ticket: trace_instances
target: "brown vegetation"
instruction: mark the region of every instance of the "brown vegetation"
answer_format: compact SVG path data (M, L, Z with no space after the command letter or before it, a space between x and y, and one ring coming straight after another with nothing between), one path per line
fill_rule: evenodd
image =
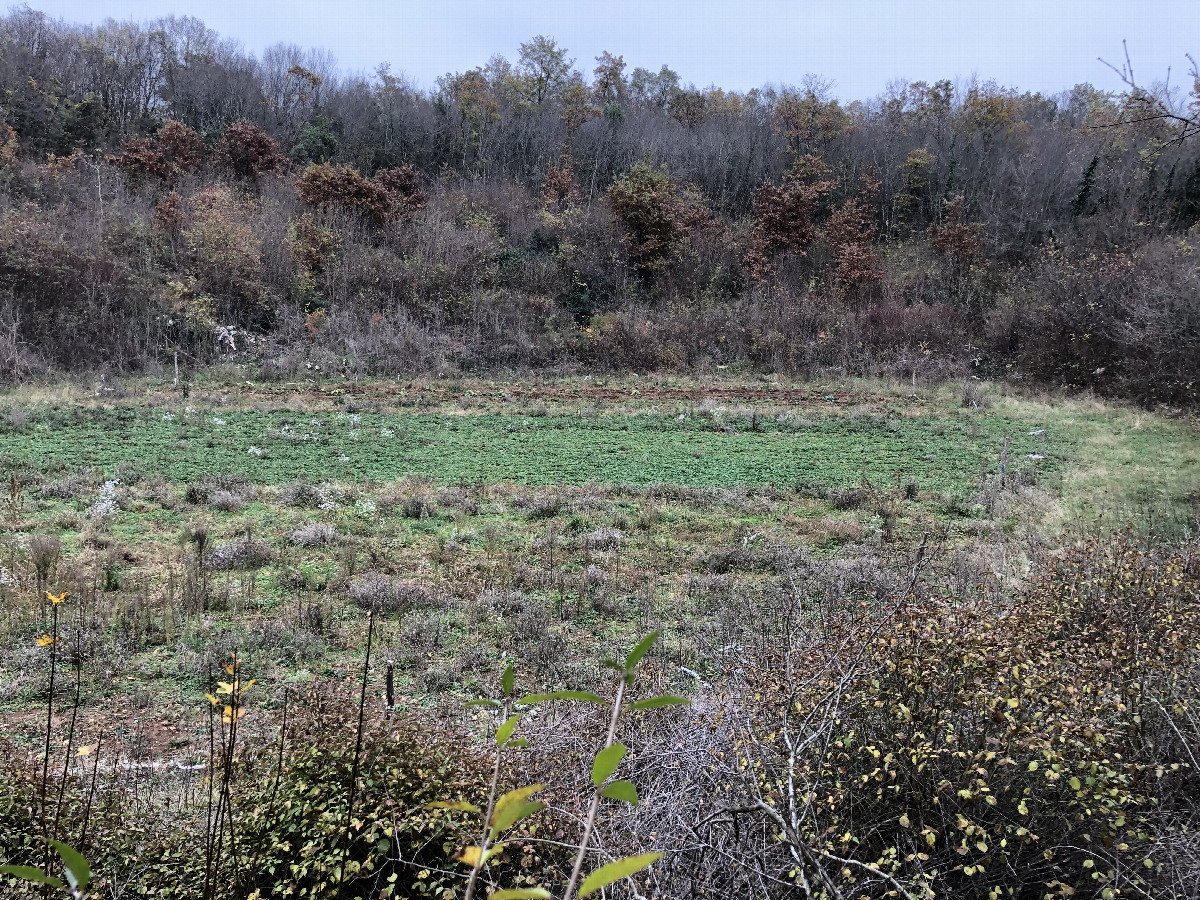
M235 351L219 334L248 333L235 353L275 375L305 364L372 372L456 368L698 368L727 364L797 373L973 373L1025 378L1173 403L1194 401L1199 360L1193 230L1200 214L1200 171L1190 114L1132 83L1119 95L1082 85L1056 98L977 81L958 94L950 83L898 85L874 100L842 105L822 82L737 93L686 86L672 70L627 72L620 56L599 56L591 85L554 41L540 37L522 45L520 58L449 76L424 95L382 69L374 79L339 76L327 57L278 46L254 62L193 20L83 29L19 8L0 21L0 82L8 99L0 110L0 361L8 378L82 366L145 371L179 359L189 370ZM1082 302L1093 260L1103 260L1119 289ZM101 73L101 56L151 60L160 46L171 62ZM86 45L78 78L63 75Z

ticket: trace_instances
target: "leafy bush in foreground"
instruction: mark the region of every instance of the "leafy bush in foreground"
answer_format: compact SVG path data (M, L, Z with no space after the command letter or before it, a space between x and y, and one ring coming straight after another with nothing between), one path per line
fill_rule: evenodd
M302 712L287 724L283 746L267 744L237 760L232 786L234 835L217 864L220 878L213 879L212 898L279 897L314 898L339 896L342 866L345 862L345 897L395 897L440 896L445 888L462 884L460 878L440 871L451 853L470 838L448 816L425 809L428 802L482 790L483 779L473 757L442 735L414 725L383 721L364 731L357 790L349 831L346 827L358 699L315 687L302 702ZM101 785L90 803L87 780L71 783L62 820L75 829L89 811L89 827L68 835L95 870L95 897L118 891L125 897L204 898L206 860L203 804L182 809L139 801L126 786L101 774ZM0 783L0 857L20 864L41 864L43 853L38 819L36 774L9 769Z
M998 609L994 599L898 597L885 614L860 609L812 609L811 643L793 642L788 658L750 677L747 687L761 700L739 754L754 776L749 806L767 817L790 856L782 865L788 879L827 896L839 891L878 897L904 890L914 897L1156 896L1188 882L1186 858L1196 855L1195 813L1200 786L1196 757L1200 744L1200 585L1194 553L1144 549L1121 538L1094 541L1063 553L1010 607Z

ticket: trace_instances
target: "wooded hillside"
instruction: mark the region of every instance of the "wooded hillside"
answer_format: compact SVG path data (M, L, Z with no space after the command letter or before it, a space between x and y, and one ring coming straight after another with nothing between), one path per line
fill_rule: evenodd
M695 369L724 364L789 373L1007 376L1173 403L1194 402L1200 366L1200 234L1200 81L1194 70L1183 90L1137 86L1115 95L1084 84L1053 98L988 82L895 84L879 97L843 104L820 79L740 93L685 84L671 68L629 70L619 55L578 62L548 37L531 38L514 62L497 57L421 91L383 66L370 77L345 75L329 54L280 44L255 58L190 17L86 27L55 21L25 6L0 17L0 374L9 379L67 370L150 371L179 359L186 372L228 354L253 357L267 378L314 370L370 373L547 368L557 371Z

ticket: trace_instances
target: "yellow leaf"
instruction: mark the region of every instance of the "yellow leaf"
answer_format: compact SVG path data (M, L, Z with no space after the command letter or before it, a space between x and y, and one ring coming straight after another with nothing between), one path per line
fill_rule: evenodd
M240 687L239 693L243 693L251 687L257 680L256 678L253 678Z
M86 745L80 747L77 751L76 755L80 757L89 755L96 749L96 745Z
M45 647L56 643L56 639L50 637L48 633L36 639L38 646Z
M53 605L57 605L65 601L67 597L67 591L57 596L47 591L46 594L47 597Z
M217 706L220 702L217 697L210 693L206 693L205 696L210 702L213 707Z
M232 694L234 690L234 685L226 682L218 682L218 688L216 692L218 694L225 695Z
M474 867L479 861L481 850L480 846L469 846L460 851L455 857L458 861L468 866Z
M473 867L479 863L481 848L478 846L468 846L458 853L454 858L465 865ZM485 861L503 850L506 845L503 843L498 843L490 846L484 858Z

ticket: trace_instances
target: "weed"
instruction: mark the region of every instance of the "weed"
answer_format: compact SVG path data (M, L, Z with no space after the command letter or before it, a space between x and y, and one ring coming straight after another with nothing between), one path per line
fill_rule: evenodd
M227 490L216 490L209 495L207 499L207 505L214 509L224 512L231 513L240 511L244 506L244 500L236 494Z
M619 548L624 534L619 530L614 528L599 528L583 535L581 539L583 546L589 550L614 550Z
M430 608L435 605L434 596L426 586L418 582L395 579L376 573L370 573L351 582L349 592L351 599L360 607L366 609L376 609L387 612L406 612L412 609Z
M62 547L61 541L57 536L39 534L31 536L28 547L30 560L34 567L37 583L37 592L40 597L44 593L61 557Z
M315 522L293 531L289 535L290 544L301 547L313 547L326 546L335 543L337 536L335 527L327 523Z
M246 536L218 544L205 552L203 558L205 567L214 571L225 571L262 568L274 559L275 553L265 541Z

